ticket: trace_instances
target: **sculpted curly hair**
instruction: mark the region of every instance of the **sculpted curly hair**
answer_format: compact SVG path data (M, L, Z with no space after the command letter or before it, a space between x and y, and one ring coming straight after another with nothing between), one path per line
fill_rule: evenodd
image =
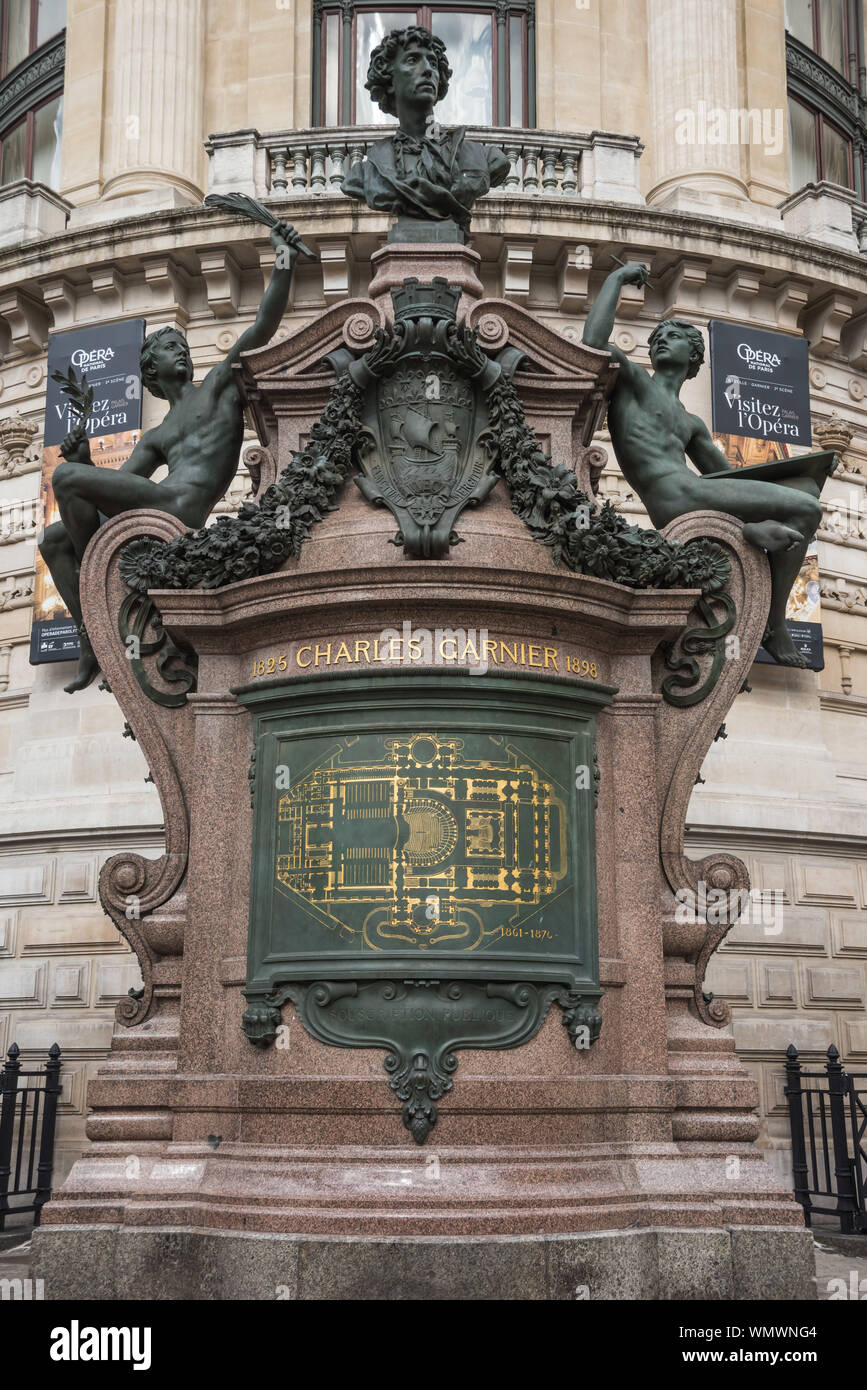
M452 71L447 61L445 45L442 40L423 27L414 25L400 30L392 30L372 52L365 85L373 100L386 115L397 116L391 70L399 49L412 43L431 50L436 60L439 78L436 102L441 101L446 95Z
M146 338L141 351L140 362L142 383L151 394L165 400L165 394L158 385L153 364L153 350L161 345L168 339L178 339L183 343L188 360L190 380L193 375L193 366L186 337L178 330L167 326L153 332Z
M668 319L661 322L655 327L648 340L648 348L652 351L655 341L662 330L668 325L672 325L678 328L684 334L689 344L690 352L689 365L687 373L687 379L693 378L698 372L705 358L705 349L704 342L701 332L693 325L687 321L676 319Z

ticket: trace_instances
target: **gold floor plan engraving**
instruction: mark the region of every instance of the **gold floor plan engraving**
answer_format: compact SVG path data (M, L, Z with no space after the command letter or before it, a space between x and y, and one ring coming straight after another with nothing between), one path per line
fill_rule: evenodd
M467 952L482 949L496 941L555 942L558 933L549 908L568 884L565 793L513 740L487 734L454 737L423 731L398 737L374 733L333 743L325 758L303 772L279 798L276 877L283 894L345 940L363 949L382 951L398 945L426 950L441 944Z

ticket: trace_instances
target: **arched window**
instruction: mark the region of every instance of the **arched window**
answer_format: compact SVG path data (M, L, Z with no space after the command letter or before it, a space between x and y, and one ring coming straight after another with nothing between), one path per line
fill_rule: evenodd
M861 0L786 0L786 37L792 189L796 190L805 183L826 180L855 190L862 199L865 193L865 160L867 153L867 104L863 90L863 21Z
M495 5L468 5L458 0L443 0L433 5L390 5L387 9L356 0L314 0L313 124L322 126L393 124L371 101L364 85L371 51L390 30L416 24L425 26L444 41L454 74L447 97L437 107L437 117L447 124L529 127L535 126L535 0L501 0Z
M28 177L57 190L60 179L60 147L65 44L66 0L2 0L0 7L0 185Z

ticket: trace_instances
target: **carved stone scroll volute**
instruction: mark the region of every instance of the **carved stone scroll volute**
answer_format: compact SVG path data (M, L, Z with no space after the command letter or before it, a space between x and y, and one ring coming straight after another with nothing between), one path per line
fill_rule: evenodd
M118 555L128 541L147 536L169 541L186 530L180 521L154 509L124 513L101 526L88 547L81 569L81 592L89 635L105 678L143 752L162 803L165 832L165 854L154 860L127 851L107 860L100 874L99 889L102 905L139 958L145 989L121 1001L116 1010L118 1021L127 1026L143 1022L154 1013L177 1013L186 901L184 888L189 842L188 795L184 780L193 740L192 713L186 704L186 692L195 684L195 667L173 650L151 600L138 630L123 618L131 594L118 573Z
M679 519L664 530L665 539L682 543L709 538L723 547L732 569L724 593L698 601L686 630L672 651L660 650L654 661L654 689L669 690L674 700L661 704L658 722L658 784L661 798L660 855L667 886L663 894L665 955L689 962L695 1011L704 1022L719 1027L730 1020L726 1002L707 998L702 988L709 958L742 912L751 883L746 866L733 854L716 853L697 860L686 857L684 846L686 817L696 777L720 727L743 685L761 641L770 601L770 572L765 554L742 540L740 521L719 512L700 511ZM693 694L684 686L670 685L673 672L693 667Z

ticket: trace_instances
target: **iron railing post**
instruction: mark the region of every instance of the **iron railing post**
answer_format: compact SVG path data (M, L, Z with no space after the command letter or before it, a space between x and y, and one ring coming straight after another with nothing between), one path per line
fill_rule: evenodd
M20 1048L13 1042L9 1049L0 1078L0 1157L0 1231L4 1231L6 1214L10 1210L8 1196L9 1185L11 1174L11 1161L18 1081L20 1069Z
M841 1233L852 1233L854 1229L854 1215L857 1209L857 1203L852 1163L848 1150L848 1138L845 1111L845 1100L848 1089L846 1079L836 1046L832 1043L828 1050L827 1069L837 1196L837 1210L839 1215Z
M803 1208L805 1225L811 1227L811 1201L809 1187L803 1112L801 1067L797 1049L793 1043L787 1048L785 1068L786 1074L786 1084L784 1093L788 1099L792 1148L794 1195Z
M867 1232L867 1146L867 1133L867 1088L860 1090L855 1083L863 1074L848 1074L846 1078L849 1119L852 1142L853 1164L853 1174L857 1199L858 1214L856 1224L859 1232ZM858 1111L865 1116L864 1123L859 1125Z
M58 1100L62 1089L60 1084L61 1052L58 1044L54 1043L49 1050L48 1059L45 1065L45 1100L41 1130L36 1192L34 1203L34 1225L39 1226L42 1206L50 1199L54 1158L54 1141Z

